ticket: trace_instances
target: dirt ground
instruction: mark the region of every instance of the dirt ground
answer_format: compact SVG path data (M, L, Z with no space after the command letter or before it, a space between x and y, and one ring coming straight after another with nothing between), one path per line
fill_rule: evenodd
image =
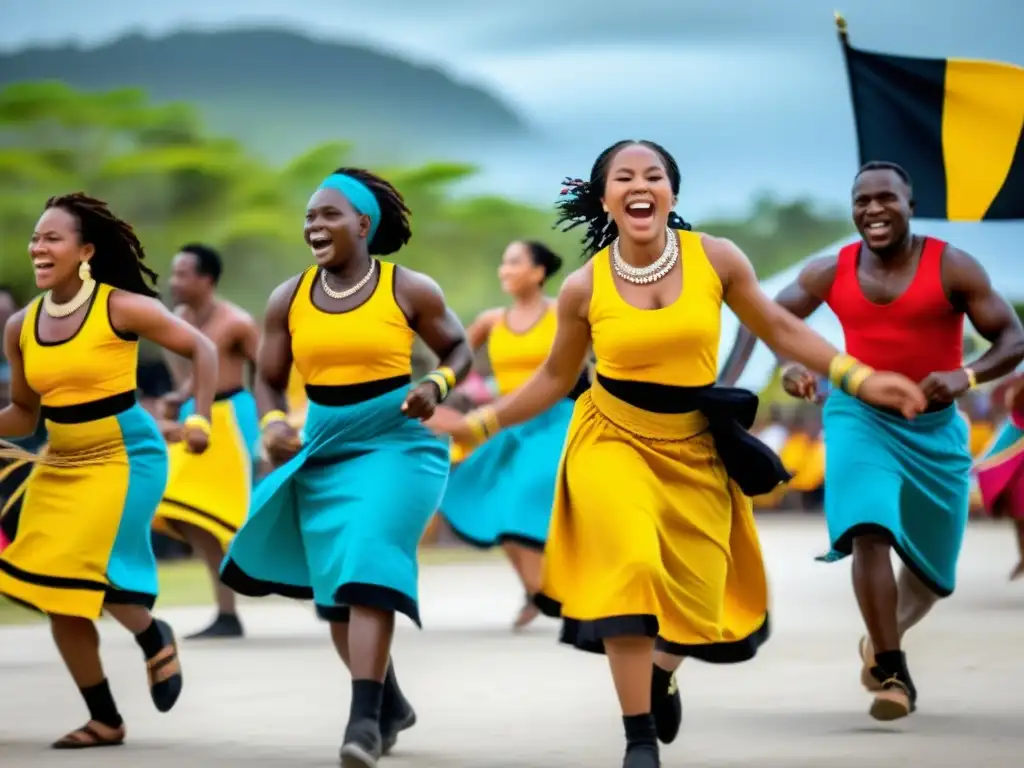
M867 717L868 697L858 686L857 642L860 632L846 565L813 562L824 546L823 522L817 517L763 519L761 529L773 590L774 636L754 662L727 668L687 662L680 679L686 710L684 729L677 743L663 750L664 766L790 768L984 765L988 768L1020 766L1024 742L1024 585L1006 583L1015 552L1007 527L972 523L961 564L959 588L908 641L908 654L921 695L918 714L898 724L883 727ZM129 728L128 746L66 754L47 750L48 743L87 718L83 707L65 673L44 625L0 628L0 766L110 768L147 766L311 768L334 765L348 706L348 683L322 627L301 604L267 600L243 604L247 640L184 644L185 692L174 712L160 716L149 702L140 652L117 625L102 624L107 670ZM397 634L395 656L400 681L419 712L419 724L402 736L393 756L381 762L389 768L618 768L622 756L621 724L604 660L557 645L555 623L541 619L523 636L507 630L521 595L515 581L501 561L430 566L421 574L424 632L403 623ZM176 609L162 612L183 635L209 620L210 609Z

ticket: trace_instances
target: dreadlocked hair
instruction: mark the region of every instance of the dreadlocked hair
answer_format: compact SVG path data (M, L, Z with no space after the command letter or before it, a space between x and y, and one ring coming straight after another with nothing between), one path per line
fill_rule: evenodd
M588 259L614 241L618 236L617 224L604 212L601 201L604 196L609 166L618 152L630 146L641 145L651 149L661 158L674 195L679 195L681 176L677 163L670 153L657 143L645 140L622 140L605 149L594 162L589 181L577 178L565 178L560 194L562 198L555 205L558 217L554 227L566 232L586 224L586 233L581 240L584 259ZM689 231L693 227L672 210L669 214L667 225L672 229Z
M93 279L119 289L152 297L160 296L156 290L157 274L144 263L145 251L131 225L114 215L105 202L80 192L52 197L46 203L45 209L60 208L77 218L80 242L94 245L95 252L89 263Z
M333 174L341 174L354 178L368 187L376 199L381 211L381 219L376 232L368 245L368 250L371 255L387 255L395 253L408 243L412 235L411 225L409 219L411 213L401 193L388 181L364 169L343 167L336 170Z

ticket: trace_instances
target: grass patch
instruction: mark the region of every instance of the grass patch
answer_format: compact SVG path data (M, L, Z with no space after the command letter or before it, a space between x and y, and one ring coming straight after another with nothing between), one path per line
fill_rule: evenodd
M206 568L195 559L161 564L159 570L160 594L156 608L208 605L213 604L213 590ZM439 565L485 561L500 557L500 549L483 552L466 547L432 547L421 549L420 562L424 565ZM43 621L42 617L31 611L0 598L0 626L36 623Z

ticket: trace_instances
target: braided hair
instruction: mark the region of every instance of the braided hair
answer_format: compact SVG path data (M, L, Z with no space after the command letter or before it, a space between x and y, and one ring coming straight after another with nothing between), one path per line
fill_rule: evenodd
M563 182L562 199L555 204L558 215L555 227L567 232L581 225L588 226L582 241L584 258L588 259L607 246L618 237L617 224L604 212L601 201L604 196L608 172L612 161L619 151L629 146L640 145L647 147L661 158L674 195L679 195L681 175L676 161L668 151L658 144L650 141L622 140L605 149L598 157L593 165L589 181L576 178L566 178ZM673 211L668 216L668 228L680 230L691 230L692 226Z
M401 193L388 181L364 169L343 167L335 170L334 174L346 175L357 180L369 188L380 207L381 219L376 232L368 245L368 250L371 255L387 255L395 253L408 243L412 236L411 225L409 219L411 213Z
M59 208L76 217L80 241L94 246L95 252L89 263L93 279L119 289L156 298L160 295L156 290L157 274L144 263L145 251L131 225L114 215L104 201L89 196L81 192L51 197L46 204L45 209Z

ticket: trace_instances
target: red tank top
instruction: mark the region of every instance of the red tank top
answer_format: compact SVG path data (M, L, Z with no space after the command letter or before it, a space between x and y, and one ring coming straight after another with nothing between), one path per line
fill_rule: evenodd
M933 372L956 370L962 366L964 314L953 307L946 296L941 277L941 264L946 242L928 237L925 241L917 270L908 288L891 303L883 305L872 302L864 295L857 275L862 242L853 243L840 249L835 276L826 301L839 320L843 329L847 353L875 369L899 372L917 383Z

